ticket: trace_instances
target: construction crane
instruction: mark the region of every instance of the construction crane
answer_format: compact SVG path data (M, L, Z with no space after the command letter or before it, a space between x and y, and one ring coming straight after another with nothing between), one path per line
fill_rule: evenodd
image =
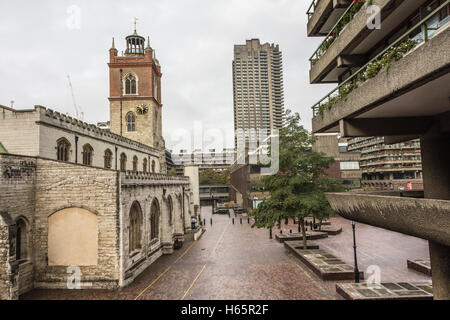
M73 100L74 107L75 111L75 114L76 118L82 121L83 121L84 114L81 109L81 107L78 107L76 101L74 92L73 87L71 81L70 75L68 75L67 78L68 78L69 86L70 87Z

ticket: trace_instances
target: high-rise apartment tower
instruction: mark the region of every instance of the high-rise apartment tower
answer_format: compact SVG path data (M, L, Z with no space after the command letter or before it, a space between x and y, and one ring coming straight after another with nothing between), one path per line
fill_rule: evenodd
M262 45L259 39L247 40L245 45L234 45L233 74L234 112L235 145L239 138L244 138L239 133L241 129L245 132L251 129L267 129L270 134L273 129L280 129L283 123L284 105L283 73L282 62L282 53L277 45L267 43Z

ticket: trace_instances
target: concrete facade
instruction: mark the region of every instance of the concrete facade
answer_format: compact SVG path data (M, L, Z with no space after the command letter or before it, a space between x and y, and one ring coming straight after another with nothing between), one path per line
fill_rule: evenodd
M283 69L282 62L282 53L277 45L267 43L261 44L259 39L247 40L245 45L234 45L233 78L234 116L235 144L236 150L239 143L245 144L249 139L247 130L269 130L263 133L269 134L274 129L279 129L283 126L284 104Z
M333 208L346 218L428 239L433 279L433 289L434 299L450 300L450 264L448 235L450 216L448 205L450 194L449 138L450 128L449 82L450 76L450 1L433 0L415 1L375 1L371 3L382 7L382 27L380 31L366 27L366 18L363 11L358 12L324 53L317 58L311 71L311 82L342 82L348 79L353 86L347 93L343 83L335 92L322 99L320 111L318 103L313 107L315 114L312 123L314 132L339 132L344 138L373 137L383 137L388 146L420 138L424 194L426 199L417 199L382 197L363 195L329 194L328 198ZM376 57L380 54L398 54L398 58L386 63L385 56ZM369 67L383 63L377 72L369 76ZM409 43L413 45L402 54L399 47ZM351 69L361 67L367 63L361 70L366 73L351 73ZM355 62L358 54L364 58L361 65ZM339 60L343 69L337 75L332 69L339 69Z
M313 146L313 151L323 153L327 156L334 158L335 162L331 164L330 168L326 171L329 177L342 180L343 184L352 188L359 188L361 185L361 175L360 162L361 155L359 152L353 151L353 152L348 149L348 144L346 139L341 139L338 134L316 134L315 136L316 140Z

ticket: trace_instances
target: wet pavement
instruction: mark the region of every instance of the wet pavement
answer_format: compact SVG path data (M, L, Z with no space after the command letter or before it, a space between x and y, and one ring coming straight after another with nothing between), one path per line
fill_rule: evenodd
M138 299L146 300L175 299L197 300L202 299L296 300L343 299L336 293L335 282L324 282L274 239L269 240L269 230L252 229L245 216L241 226L239 216L233 225L230 218L224 215L214 215L212 227L210 224L211 208L204 207L202 213L207 222L207 231L199 241L187 240L182 249L169 256L163 256L139 276L133 284L118 290L34 290L22 296L21 299ZM425 259L429 257L427 241L357 223L358 259L360 270L365 272L369 266L378 266L382 281L414 281L431 280L428 276L407 268L407 259ZM315 241L321 247L353 266L353 248L351 222L341 218L332 218L332 223L343 226L342 234ZM297 227L293 225L283 225L284 233Z

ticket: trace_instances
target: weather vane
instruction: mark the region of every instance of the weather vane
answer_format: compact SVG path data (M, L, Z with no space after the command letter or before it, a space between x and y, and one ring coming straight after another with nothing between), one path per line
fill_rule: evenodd
M135 18L132 18L133 23L134 21L134 29L135 29L134 31L136 34L137 30L136 32L137 28L137 22L138 18L134 17Z

